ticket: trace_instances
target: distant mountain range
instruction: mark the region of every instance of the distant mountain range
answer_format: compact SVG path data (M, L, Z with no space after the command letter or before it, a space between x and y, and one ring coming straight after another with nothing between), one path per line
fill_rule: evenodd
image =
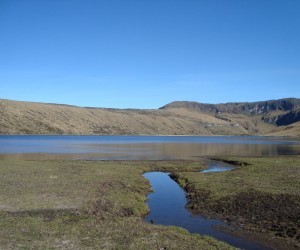
M195 102L177 101L166 105L158 109L149 110L135 109L118 109L79 107L67 105L42 103L24 102L0 99L0 134L82 134L91 135L95 134L100 135L140 135L267 135L290 136L300 136L300 99L292 98L256 102L213 104L207 104Z

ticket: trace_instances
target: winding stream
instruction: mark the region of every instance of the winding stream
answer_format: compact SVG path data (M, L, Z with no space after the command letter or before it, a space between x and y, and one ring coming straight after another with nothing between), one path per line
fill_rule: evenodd
M228 243L233 246L244 249L254 250L255 249L268 249L265 247L258 244L232 235L228 233L217 230L216 228L226 224L222 221L214 219L208 219L201 216L192 214L186 207L187 201L185 191L173 180L169 177L169 173L159 172L148 172L143 175L150 183L154 191L148 195L148 200L147 202L151 212L145 217L146 222L164 225L170 225L182 227L193 233L197 233L203 235L208 235L220 240ZM219 172L231 170L235 167L225 170L223 169L229 166L218 166ZM212 169L217 167L215 163L211 163L210 169ZM202 172L207 174L208 172ZM216 172L216 169L213 171Z

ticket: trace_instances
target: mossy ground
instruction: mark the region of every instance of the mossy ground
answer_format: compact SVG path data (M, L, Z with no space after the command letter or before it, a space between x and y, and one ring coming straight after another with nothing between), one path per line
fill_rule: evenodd
M148 193L151 189L146 179L141 176L143 172L152 170L181 171L193 171L200 168L199 163L193 162L165 162L153 161L149 162L127 161L110 162L76 161L0 161L0 249L7 249L147 249L228 249L232 247L211 238L193 235L182 229L174 227L168 227L148 224L144 222L142 217L149 211L145 202Z
M230 249L228 245L208 237L193 235L182 229L148 224L143 221L143 216L149 211L145 201L151 188L146 179L142 177L142 173L148 171L167 171L173 173L174 178L188 191L190 208L195 212L226 219L234 226L255 234L263 235L270 238L274 237L281 242L283 247L299 246L300 210L300 156L256 158L227 158L221 159L240 165L236 170L230 172L203 174L198 171L204 169L205 163L197 161L85 161L0 161L0 248L9 249L121 249Z

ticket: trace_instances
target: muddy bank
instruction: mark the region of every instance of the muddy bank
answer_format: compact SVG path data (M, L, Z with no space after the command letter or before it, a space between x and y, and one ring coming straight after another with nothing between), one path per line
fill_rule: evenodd
M152 224L167 225L176 226L187 229L190 233L194 233L202 235L210 236L240 249L254 250L269 249L266 245L261 244L254 240L246 239L237 235L235 235L230 232L226 232L222 229L225 225L224 221L215 219L207 218L200 215L192 214L190 210L186 208L187 200L186 194L182 188L174 181L170 178L169 173L157 172L148 172L143 175L150 183L154 192L149 193L147 203L150 209L150 213L145 217L145 221Z
M277 249L296 249L300 247L300 196L297 194L289 194L285 193L279 194L266 192L245 186L244 187L236 186L237 191L233 194L217 198L215 195L215 190L203 186L199 187L199 185L180 173L174 173L170 176L187 191L188 202L187 207L194 213L204 215L209 217L222 219L230 224L226 230L230 230L237 234L255 238ZM241 163L232 161L226 161L241 166L247 166L251 164L245 162Z

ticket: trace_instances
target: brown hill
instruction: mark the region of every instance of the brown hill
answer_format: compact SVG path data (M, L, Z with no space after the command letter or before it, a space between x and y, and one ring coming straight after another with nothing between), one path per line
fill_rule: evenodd
M157 135L269 135L274 134L279 135L300 136L299 110L300 106L300 99L294 99L290 98L272 101L248 103L204 104L193 102L175 102L167 105L157 110L117 109L93 108L86 108L66 105L41 103L23 102L7 100L0 100L0 134L113 134L130 135L134 134ZM278 120L281 124L277 124Z

